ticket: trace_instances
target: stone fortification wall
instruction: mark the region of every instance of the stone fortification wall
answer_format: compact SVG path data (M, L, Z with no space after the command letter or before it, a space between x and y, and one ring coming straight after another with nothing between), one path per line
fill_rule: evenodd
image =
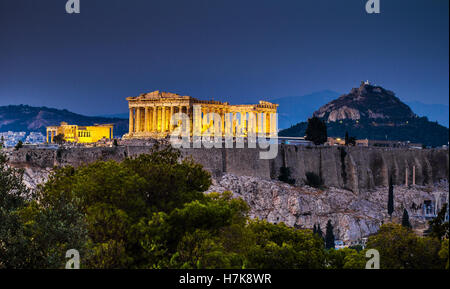
M365 147L305 147L285 145L280 145L277 157L271 160L260 160L258 149L182 149L183 157L192 157L196 162L200 163L211 173L214 178L218 178L225 174L232 174L238 176L250 176L268 180L277 178L282 166L290 168L292 178L296 179L296 185L304 185L306 172L313 172L323 178L325 186L346 189L356 192L366 191L378 187L387 185L391 174L395 185L405 184L407 169L409 185L413 183L413 167L415 167L415 179L417 185L429 185L437 182L442 179L448 179L449 173L449 151L445 149L388 149ZM18 167L47 169L56 166L78 166L98 160L113 160L120 161L127 157L133 157L150 151L150 146L135 146L99 147L89 148L79 147L59 149L47 149L25 148L7 151L11 164Z

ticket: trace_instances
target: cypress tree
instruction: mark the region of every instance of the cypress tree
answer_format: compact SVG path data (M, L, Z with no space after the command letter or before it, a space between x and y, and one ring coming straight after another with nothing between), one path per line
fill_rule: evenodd
M323 239L323 233L320 227L320 223L319 222L316 233Z
M311 117L313 118L308 119L308 123L307 128L305 132L306 138L306 140L312 141L315 145L320 145L326 142L327 140L327 127L325 122L321 119L315 116Z
M333 231L333 227L331 223L331 220L328 220L326 227L325 245L326 250L327 249L330 249L335 248L335 237Z
M412 227L409 220L409 215L406 209L404 209L402 219L402 226L408 228L412 228Z
M345 145L348 146L349 144L349 138L348 131L346 131L345 134Z
M317 229L315 224L314 223L313 230L313 234L316 234L317 233Z
M393 185L392 176L390 176L389 183L389 188L388 203L388 207L387 207L390 218L392 218L392 214L394 211L394 196Z

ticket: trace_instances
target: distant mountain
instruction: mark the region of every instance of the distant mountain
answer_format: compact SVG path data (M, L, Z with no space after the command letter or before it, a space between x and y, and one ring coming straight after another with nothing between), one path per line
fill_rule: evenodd
M330 122L334 122L342 120L353 120L370 119L380 121L385 121L390 122L398 120L409 119L416 116L408 105L404 104L400 99L396 97L394 93L379 86L373 86L368 84L362 83L359 88L353 88L349 94L345 94L323 106L318 109L313 115L326 120Z
M280 105L278 110L279 116L279 128L284 129L288 128L300 122L305 121L320 107L339 97L341 94L337 92L329 90L325 90L301 96L293 96L271 99L270 101ZM449 106L441 104L427 104L416 101L414 102L404 102L419 116L426 116L431 121L435 121L444 126L449 127ZM109 115L105 117L129 117L126 113L125 114Z
M33 107L26 105L0 106L0 132L5 131L26 131L24 132L38 131L46 134L46 126L51 126L58 125L62 122L84 126L98 124L114 124L114 135L121 136L128 132L128 119L100 117L93 117L85 116L71 112L67 110L62 110L44 107Z
M449 129L435 122L431 122L425 117L420 117L414 113L410 107L397 98L393 92L385 89L380 86L373 86L367 83L362 83L359 88L354 88L348 93L324 105L312 114L326 121L329 136L339 137L343 137L348 130L349 135L361 139L367 138L377 140L395 140L417 142L432 146L440 146L448 143L449 139ZM307 122L302 122L280 132L280 136L304 136L305 131L307 126Z
M269 100L274 103L279 104L278 112L279 116L279 128L282 129L288 128L300 122L307 120L317 108L331 101L339 96L340 94L336 92L329 90L322 90L324 91L315 92L307 95L299 96L293 96L278 98Z
M444 126L449 127L449 106L441 104L427 104L420 102L416 101L414 102L406 102L411 108L414 112L420 116L427 116L430 121L436 121L440 124Z

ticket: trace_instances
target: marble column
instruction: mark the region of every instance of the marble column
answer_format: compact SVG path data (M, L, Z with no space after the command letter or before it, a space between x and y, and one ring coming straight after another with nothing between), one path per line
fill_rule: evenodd
M178 107L178 113L182 113L183 108L180 104ZM181 125L182 121L180 120L178 120L177 124L178 126Z
M129 111L129 132L130 134L134 132L134 108L130 108Z
M209 128L210 126L209 132L210 130L210 135L213 136L215 134L214 119L213 115L214 111L215 110L211 107L209 107L208 110L209 117L208 122Z
M252 126L251 130L253 134L256 134L257 132L257 114L256 112L252 112Z
M142 108L138 107L136 109L136 121L135 119L136 124L135 128L135 132L140 132L141 126L141 109Z
M145 122L144 126L144 130L145 132L149 132L150 131L149 122L149 109L150 108L146 107L144 109L144 122Z
M245 111L243 112L241 112L241 120L242 130L244 135L247 135L247 112Z
M269 135L270 121L269 117L269 113L267 112L268 111L264 112L264 118L265 122L264 127L264 135Z
M174 106L171 106L170 109L170 114L169 125L170 123L169 127L169 131L171 132L173 131L174 123L173 124L172 120L174 113Z
M152 132L156 132L157 130L157 108L155 105L152 109Z
M167 107L163 106L160 108L162 109L161 114L161 132L164 132L165 131L166 123L166 115L165 108Z
M225 116L224 109L222 108L220 109L219 110L220 114L221 124L222 135L224 135L225 127Z
M235 138L237 131L236 132L236 127L237 121L236 112L233 112L232 115L232 134Z
M273 113L270 115L271 121L270 133L272 137L276 135L277 134L276 127L277 123L276 125L276 113Z

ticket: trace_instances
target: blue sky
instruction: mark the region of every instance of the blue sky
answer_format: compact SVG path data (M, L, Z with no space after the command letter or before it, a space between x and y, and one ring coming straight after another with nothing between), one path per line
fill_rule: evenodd
M155 90L163 90L201 98L228 101L232 103L247 103L259 100L306 94L326 89L344 93L367 79L395 92L403 101L448 104L449 86L449 0L381 0L381 13L377 15L365 13L365 0L307 0L177 0L81 0L81 14L71 16L65 12L65 0L0 0L0 105L19 104L65 108L75 112L91 115L126 112L126 97Z

